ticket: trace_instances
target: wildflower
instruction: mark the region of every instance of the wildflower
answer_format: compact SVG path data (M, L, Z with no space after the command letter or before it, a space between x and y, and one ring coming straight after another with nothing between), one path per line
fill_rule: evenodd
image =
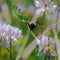
M47 45L48 43L48 37L47 36L43 36L42 39L41 44L43 45Z
M38 9L40 6L40 5L39 1L36 0L35 3L35 5Z
M35 13L33 17L31 22L29 23L33 22L32 23L36 24L37 20L39 17L39 16L43 16L44 12L46 16L47 17L49 13L54 13L57 7L57 5L53 5L55 4L49 0L44 0L44 2L41 0L35 0L35 7L37 8Z
M12 27L11 25L3 24L4 25L0 24L0 37L2 37L2 45L8 45L10 41L11 38L12 42L14 42L23 37L22 32L22 30L20 30L16 27Z
M43 53L47 53L47 55L56 56L57 55L55 51L54 52L55 47L55 43L52 39L48 37L43 35L42 38L41 43L40 41L41 51L43 51Z
M42 0L39 1L37 0L35 2L36 9L37 8L41 10L41 12L49 11L47 12L54 12L57 7L57 5L54 5L53 2L49 1L51 0L45 0L43 3Z

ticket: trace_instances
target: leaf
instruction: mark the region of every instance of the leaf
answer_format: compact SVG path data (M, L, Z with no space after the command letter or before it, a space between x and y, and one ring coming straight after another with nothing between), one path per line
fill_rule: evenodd
M27 33L24 38L24 43L23 44L18 51L16 58L16 60L19 60L21 57L23 51L25 47L28 40L30 34L30 30L27 29Z

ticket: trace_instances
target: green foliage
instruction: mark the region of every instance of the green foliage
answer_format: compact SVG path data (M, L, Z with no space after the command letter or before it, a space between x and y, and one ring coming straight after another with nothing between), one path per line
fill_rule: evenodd
M47 26L48 25L48 22L46 21L45 14L42 17L38 18L38 19L36 23L38 25L39 24L39 26L34 28L33 30L28 29L28 24L29 24L30 20L29 20L30 18L27 17L28 15L26 16L26 12L25 11L23 12L20 11L20 9L18 9L18 7L14 3L16 3L19 2L19 0L18 1L17 0L6 0L6 2L9 8L10 17L11 17L11 24L12 26L15 26L22 30L22 34L23 34L23 39L20 39L24 41L22 42L20 40L17 42L16 43L14 47L12 47L12 60L15 60L15 59L20 59L25 48L33 41L33 39L35 39L34 36L32 34L31 31L35 34L36 38L39 34L42 34L44 30L45 31L46 30L46 27L49 27ZM49 60L49 59L48 57L47 54L44 54L43 52L40 52L40 55L39 56L37 56L37 51L38 51L38 49L35 49L32 53L28 58L27 60ZM9 49L2 47L2 56L3 58L1 58L1 60L9 60L9 55L10 55L9 51L8 51ZM26 8L28 8L30 5L34 5L33 3L34 3L35 0L22 0L23 1ZM51 57L50 60L57 60L57 57ZM51 34L49 36L53 38L54 36L53 32L51 31ZM60 32L58 32L58 38L60 39ZM56 5L58 2L56 0L53 0ZM13 12L16 16L13 15ZM26 23L28 23L26 24ZM32 37L30 38L30 37ZM21 0L20 0L21 1ZM17 1L17 2L16 2ZM31 17L32 18L32 17ZM16 51L15 51L16 50Z
M35 0L27 0L23 1L25 2L25 7L30 7L28 6L33 5L34 1Z
M24 40L23 44L22 45L18 50L16 60L19 60L21 57L21 55L25 48L28 40L30 34L30 30L27 30L27 32L23 40Z

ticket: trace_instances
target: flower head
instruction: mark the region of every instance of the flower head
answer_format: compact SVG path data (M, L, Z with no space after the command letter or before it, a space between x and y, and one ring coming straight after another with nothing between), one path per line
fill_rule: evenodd
M11 38L12 42L14 42L23 37L22 32L22 30L20 30L16 27L12 27L11 25L4 24L0 24L0 37L2 37L2 45L7 45L10 41Z
M55 47L55 43L53 39L52 41L52 39L48 37L43 35L42 38L41 43L40 41L41 51L43 51L43 53L47 53L48 55L55 56L57 55L55 51L54 52Z
M36 8L37 8L44 12L44 11L53 12L54 12L57 7L57 5L54 5L52 1L51 3L51 0L44 0L44 2L41 0L35 0L35 4Z
M48 37L47 36L43 36L42 38L41 45L43 45L43 46L48 44Z

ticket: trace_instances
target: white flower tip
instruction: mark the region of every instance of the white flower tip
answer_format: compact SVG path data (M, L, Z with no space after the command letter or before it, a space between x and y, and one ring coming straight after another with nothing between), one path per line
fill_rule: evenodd
M41 40L37 39L36 40L37 45L40 45L40 41Z
M35 0L35 3L38 4L39 4L39 1Z
M35 6L38 7L39 7L40 4L39 1L35 0Z
M41 8L41 11L44 12L46 10L43 8Z
M45 38L44 34L42 37L42 40L46 39Z
M53 5L54 10L56 7L57 9L57 5Z

